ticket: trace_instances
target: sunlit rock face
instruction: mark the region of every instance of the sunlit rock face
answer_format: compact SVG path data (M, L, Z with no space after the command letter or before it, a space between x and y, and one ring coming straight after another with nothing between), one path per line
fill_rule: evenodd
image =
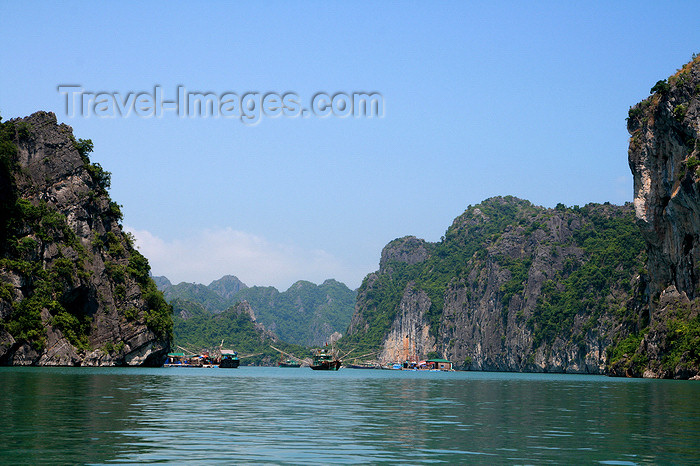
M700 156L700 60L696 59L670 78L665 86L660 85L654 94L631 109L627 127L630 133L629 163L634 177L634 202L637 221L649 247L649 260L648 264L651 292L655 294L671 285L691 298L696 297L699 275L696 266L700 257L698 238L700 234L700 179L695 162Z
M644 318L650 325L635 355L646 363L641 365L620 364L612 370L618 375L639 375L647 377L668 377L687 378L698 374L698 357L700 341L689 340L682 330L697 321L700 272L698 267L700 258L700 171L700 57L696 57L669 78L654 85L651 96L630 109L628 128L630 133L629 164L634 177L634 200L636 219L648 246L648 283L642 294L635 297L643 306ZM680 351L680 345L690 346L691 351Z

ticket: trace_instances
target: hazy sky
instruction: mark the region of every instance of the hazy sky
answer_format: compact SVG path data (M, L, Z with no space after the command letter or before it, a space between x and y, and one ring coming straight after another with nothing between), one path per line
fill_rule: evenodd
M207 282L231 273L249 285L271 285L284 289L300 278L317 283L332 277L356 288L366 274L377 269L382 246L394 238L411 234L435 242L467 207L495 195L514 195L551 208L559 202L569 205L609 201L617 204L632 200L632 179L628 168L626 118L629 107L645 97L656 81L668 77L700 50L700 2L484 2L266 2L121 2L106 4L95 2L0 2L0 113L5 120L46 109L73 127L76 137L93 139L95 150L91 158L113 173L111 195L123 208L125 226L136 234L140 250L149 258L153 273L176 281ZM253 125L228 116L181 117L173 110L151 117L66 114L66 93L59 93L59 85L77 85L84 93L134 94L161 92L165 100L174 100L181 85L187 92L209 92L223 100L224 93L293 94L305 109L317 93L378 92L383 98L383 117L295 116L262 117Z

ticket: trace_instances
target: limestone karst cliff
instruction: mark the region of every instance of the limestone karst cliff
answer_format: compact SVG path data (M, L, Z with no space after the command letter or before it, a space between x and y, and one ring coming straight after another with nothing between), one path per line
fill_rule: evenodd
M345 343L368 350L377 349L382 363L438 355L452 359L458 367L469 369L603 373L620 376L679 378L700 378L700 137L700 55L651 89L651 96L629 110L628 129L630 133L629 164L634 177L634 206L588 205L582 208L543 209L513 198L493 198L469 209L455 220L440 243L429 243L410 236L393 241L383 249L379 271L367 276L358 292L358 301Z
M628 129L631 135L629 149L629 164L634 177L634 205L637 222L648 246L648 285L636 296L640 309L639 325L631 331L626 342L626 351L613 366L613 373L662 377L690 377L700 374L700 208L700 68L700 55L696 57L666 80L660 81L651 89L652 95L629 110Z
M455 220L440 243L431 243L412 237L398 239L388 244L382 253L379 271L367 276L359 290L356 310L343 345L368 351L377 350L382 363L437 356L449 358L459 368L478 370L545 371L600 374L605 372L609 354L606 350L614 342L622 321L635 318L637 310L626 305L634 289L640 285L639 273L644 262L643 241L634 221L632 204L622 206L590 204L582 207L547 209L513 197L496 197L470 207Z
M57 123L54 113L39 112L25 118L0 122L0 365L160 365L168 350L172 333L172 308L166 303L150 277L148 261L134 249L131 238L122 231L120 207L108 195L110 176L101 166L90 162L88 154L92 149L90 140L76 140L69 126Z

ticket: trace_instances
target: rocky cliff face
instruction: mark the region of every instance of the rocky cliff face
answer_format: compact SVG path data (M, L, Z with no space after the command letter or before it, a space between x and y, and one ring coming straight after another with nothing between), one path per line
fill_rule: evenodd
M119 206L108 197L109 175L99 165L90 163L88 155L92 148L91 142L75 139L69 126L57 123L54 113L39 112L29 117L0 123L0 298L0 365L159 365L168 349L172 330L171 309L165 302L149 276L148 261L133 248L130 237L121 230Z
M700 165L700 56L695 58L667 80L660 81L653 87L651 96L629 110L628 129L630 133L629 162L634 178L634 203L637 222L648 245L648 284L637 297L644 315L643 325L630 335L628 352L614 366L614 373L663 377L686 377L699 374L700 368L700 321L698 317L700 288L700 174L697 170Z
M227 275L219 279L212 281L207 287L225 300L232 300L237 292L248 287L236 277L231 275Z
M433 244L409 236L391 242L382 253L379 271L367 276L358 292L358 299L345 344L378 350L380 360L385 363L406 359L421 359L431 354L451 359L457 367L487 370L575 372L644 377L700 378L700 55L695 58L667 80L657 82L650 97L629 110L628 128L630 133L629 163L634 177L634 206L588 205L584 207L546 209L512 198L493 198L469 209L454 221L441 242Z
M414 355L426 355L437 350L435 338L430 333L430 322L427 318L431 302L426 292L416 287L414 282L410 282L404 291L397 313L390 330L383 342L382 350L379 356L379 360L385 363L405 360Z
M368 276L359 290L356 309L344 344L370 351L376 347L381 363L423 359L428 356L439 356L452 360L457 367L477 370L542 371L604 374L608 358L607 347L613 343L623 321L636 321L637 309L626 306L633 289L641 283L638 274L644 261L643 240L634 223L632 206L590 205L583 207L546 209L512 197L490 199L469 209L452 224L441 243L430 243L411 237L394 240L384 249L379 271Z

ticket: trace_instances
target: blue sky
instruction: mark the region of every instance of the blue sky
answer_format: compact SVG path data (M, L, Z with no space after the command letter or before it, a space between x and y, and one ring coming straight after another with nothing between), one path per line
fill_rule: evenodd
M333 277L357 288L366 274L377 269L382 246L394 238L411 234L435 242L467 207L495 195L514 195L548 207L610 201L617 204L632 200L632 181L627 162L626 118L629 107L647 96L653 83L670 75L700 50L700 2L454 2L266 2L124 2L106 4L94 2L0 2L0 114L6 119L47 109L73 128L77 137L92 139L96 148L91 158L113 173L111 195L123 207L125 227L134 232L156 275L166 275L173 281L207 282L232 273L249 285L271 285L284 289L300 278L317 283ZM56 88L63 84L78 84L87 92L149 92L159 85L169 99L180 85L193 92L296 93L305 106L315 93L379 92L384 98L383 118L295 117L262 118L255 126L230 118L179 118L172 112L159 118L66 116L65 97Z

